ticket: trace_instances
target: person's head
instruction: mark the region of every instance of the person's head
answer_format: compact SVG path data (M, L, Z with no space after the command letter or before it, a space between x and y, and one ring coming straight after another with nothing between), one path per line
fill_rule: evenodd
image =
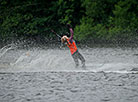
M68 37L64 35L61 39L61 42L65 44L67 41Z
M66 24L67 27L70 28L71 28L71 25L70 24Z

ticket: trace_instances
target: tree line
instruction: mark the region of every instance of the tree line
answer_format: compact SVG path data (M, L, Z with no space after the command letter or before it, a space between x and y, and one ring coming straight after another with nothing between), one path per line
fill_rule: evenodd
M60 36L64 35L65 34L69 35L68 30L66 26L67 23L71 24L74 30L74 38L79 41L109 41L132 40L137 38L138 36L138 1L136 0L0 0L0 37L1 41L6 40L8 40L16 38L37 38L41 39L45 38L49 40L57 39L56 35L51 32L51 29L55 30Z

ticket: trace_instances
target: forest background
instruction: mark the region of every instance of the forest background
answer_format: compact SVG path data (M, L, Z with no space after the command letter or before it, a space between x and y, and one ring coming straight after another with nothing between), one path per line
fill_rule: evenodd
M67 23L71 24L74 31L74 39L79 42L86 43L84 42L94 43L113 42L120 43L133 42L137 42L138 38L138 0L0 0L0 42L5 42L20 39L30 39L35 41L39 43L44 43L52 41L60 41L60 40L55 34L51 32L51 28L61 36L66 35L70 35L68 30L66 26Z

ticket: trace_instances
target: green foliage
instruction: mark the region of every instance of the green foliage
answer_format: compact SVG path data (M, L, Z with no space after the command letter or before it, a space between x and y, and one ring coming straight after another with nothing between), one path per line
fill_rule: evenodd
M58 3L58 9L59 7L58 12L58 16L61 17L57 20L62 24L64 24L69 23L73 25L75 25L79 23L81 18L82 17L84 13L81 11L83 11L83 7L81 7L81 1L77 0L59 0Z
M55 35L49 31L52 29L56 30L57 33L64 33L68 30L64 28L66 23L70 23L74 25L72 26L75 26L75 24L79 24L80 20L82 16L81 10L84 9L79 5L81 5L81 1L71 0L34 0L23 0L25 1L17 0L4 0L0 1L0 36L3 40L4 39L8 37L25 37L42 36L48 37L50 39L55 37Z
M115 6L115 10L113 10L113 13L115 17L114 17L113 21L115 25L115 26L119 26L123 28L129 27L133 27L138 24L136 21L138 21L138 13L135 11L138 11L138 10L137 8L138 4L136 0L127 0L125 1L119 1ZM133 9L136 7L137 10ZM131 26L132 25L134 26Z
M96 39L105 40L114 40L122 38L123 39L138 37L137 30L138 32L137 26L138 28L138 1L136 0L22 0L24 1L18 0L1 0L0 3L0 38L2 39L6 39L9 37L25 37L27 38L32 37L36 37L40 36L49 38L50 39L56 38L57 39L54 34L49 31L53 29L62 36L62 35L67 33L67 29L65 26L66 23L70 23L74 29L75 34L74 32L75 39L80 40L78 41L87 40L92 40Z
M86 18L85 21L83 17L81 20L81 24L76 26L75 30L76 36L75 34L76 39L81 40L101 39L106 40L117 40L121 38L122 39L127 39L136 37L136 33L138 24L138 4L137 0L98 0L97 1L93 0L84 0L83 4L81 5L84 6L86 9L86 13L85 11L86 16L84 17Z
M75 29L75 38L80 41L83 40L87 40L85 39L90 40L92 40L98 38L98 39L102 39L103 37L107 37L107 32L105 28L102 24L98 24L95 26L92 25L94 24L92 19L87 18L83 18L81 22L83 23L79 26L76 26Z

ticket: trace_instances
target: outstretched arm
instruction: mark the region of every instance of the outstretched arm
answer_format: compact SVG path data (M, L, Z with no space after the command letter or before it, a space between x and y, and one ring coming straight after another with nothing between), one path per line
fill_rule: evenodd
M72 28L70 24L65 25L67 26L68 29L69 27L70 33L71 35L69 39L72 44L73 40L73 35L74 33Z
M73 35L74 33L72 28L69 28L71 34L70 38L71 44L73 41Z

